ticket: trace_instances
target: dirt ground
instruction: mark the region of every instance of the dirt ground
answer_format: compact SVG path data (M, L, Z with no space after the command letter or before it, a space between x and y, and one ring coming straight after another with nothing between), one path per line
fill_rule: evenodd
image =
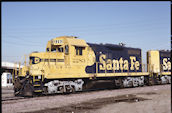
M152 86L133 88L122 89L106 90L96 91L86 92L76 93L76 94L48 96L44 97L36 97L34 98L10 101L6 101L2 102L2 112L5 113L28 112L26 113L171 113L171 85L160 85L156 86Z
M2 96L1 94L1 99L5 97L13 97L14 95L13 87L2 87L1 92Z

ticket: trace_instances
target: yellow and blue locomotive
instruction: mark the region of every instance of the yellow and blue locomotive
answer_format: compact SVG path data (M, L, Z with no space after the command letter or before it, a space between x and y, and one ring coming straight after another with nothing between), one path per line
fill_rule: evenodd
M147 65L142 65L141 49L137 48L126 47L122 45L106 44L98 44L86 43L85 41L72 36L61 36L63 37L58 37L51 40L47 42L46 52L34 52L29 55L29 64L20 69L16 75L14 71L14 85L15 95L31 96L34 94L43 94L62 93L66 93L78 91L81 91L89 87L90 81L105 80L112 80L114 87L134 87L152 84L167 83L171 83L171 71L170 52L164 51L147 51ZM142 70L147 66L148 70Z

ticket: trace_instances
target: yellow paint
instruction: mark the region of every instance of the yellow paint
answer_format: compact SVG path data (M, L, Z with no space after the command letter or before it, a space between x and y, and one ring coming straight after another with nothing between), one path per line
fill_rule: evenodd
M148 72L159 73L160 71L160 60L159 51L155 51L151 50L152 51L148 51L147 54L147 60L148 68Z
M162 72L161 75L170 75L171 77L171 72Z
M45 78L49 79L54 78L52 79L57 78L55 79L62 78L74 78L85 77L89 77L89 75L85 73L85 70L86 66L90 66L94 64L95 62L95 54L93 51L84 40L78 39L74 38L76 37L63 36L62 37L58 37L51 40L47 42L46 52L35 53L31 53L30 56L30 57L34 57L34 61L32 61L36 64L31 64L30 67L30 74L33 76L40 75L44 75L44 79ZM82 55L78 55L77 56L75 47L79 47L82 48ZM63 52L59 52L59 48L63 48ZM66 53L67 48L65 47L68 46L68 50ZM22 74L25 74L23 70ZM51 50L54 50L52 53Z
M27 66L23 66L25 67L21 68L21 71L20 76L25 76L27 71L29 70L29 67Z

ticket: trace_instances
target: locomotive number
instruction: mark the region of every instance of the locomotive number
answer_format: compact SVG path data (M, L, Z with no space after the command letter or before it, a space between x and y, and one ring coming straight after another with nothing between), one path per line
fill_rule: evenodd
M63 42L63 40L52 40L52 43L55 44L62 44Z

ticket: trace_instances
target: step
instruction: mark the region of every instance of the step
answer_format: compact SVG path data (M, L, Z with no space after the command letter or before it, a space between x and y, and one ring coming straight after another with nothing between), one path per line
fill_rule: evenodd
M32 86L42 86L39 84L35 84Z
M36 79L33 81L40 81L40 79Z
M34 92L42 92L42 90L34 90Z

